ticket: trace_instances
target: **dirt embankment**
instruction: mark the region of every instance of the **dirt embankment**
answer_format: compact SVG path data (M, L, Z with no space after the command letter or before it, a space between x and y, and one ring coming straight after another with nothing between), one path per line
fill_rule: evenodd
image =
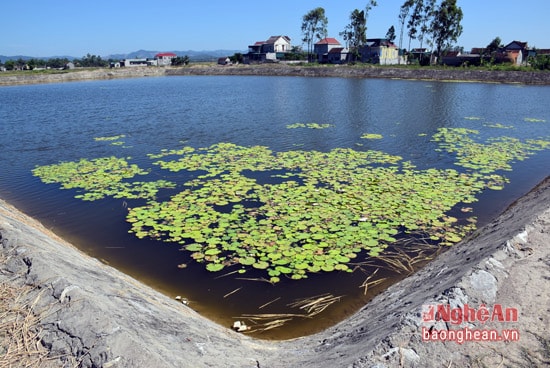
M70 81L87 80L180 75L204 75L281 76L332 77L377 78L423 80L460 81L486 82L497 83L515 83L537 85L550 85L550 72L506 71L490 71L462 68L430 69L413 69L393 67L365 66L309 66L266 64L260 65L218 66L196 66L160 68L156 67L141 67L110 69L85 70L62 72L54 74L23 72L16 74L0 74L0 85L10 85L66 82Z
M27 306L35 322L25 328L28 342L45 350L42 367L312 367L493 367L546 366L550 364L550 208L550 176L495 220L440 256L414 275L392 286L347 320L318 334L288 341L272 342L253 339L207 320L186 306L85 255L6 203L0 200L0 260L0 285L21 286L29 290L19 301ZM440 303L460 307L466 304L477 309L484 305L491 309L498 305L519 310L518 321L509 323L473 321L461 325L422 321L423 305L436 305ZM487 329L519 331L519 341L422 342L422 327L428 330ZM8 334L0 328L0 367L10 352L4 343ZM0 309L0 327L5 325L5 314ZM3 307L13 301L3 300Z
M97 69L70 71L62 71L47 73L35 73L27 71L23 71L15 73L0 73L0 86L52 83L58 83L76 81L95 80L125 78L132 78L158 76L164 76L166 71L162 68L149 68L135 67L137 68L111 69Z

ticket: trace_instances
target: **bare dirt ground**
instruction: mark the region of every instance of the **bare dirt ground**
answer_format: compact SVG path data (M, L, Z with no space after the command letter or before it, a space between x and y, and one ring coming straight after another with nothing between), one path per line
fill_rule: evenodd
M280 342L256 340L209 321L182 304L87 256L5 202L0 201L0 256L0 367L356 367L542 367L550 364L550 177L518 201L494 221L442 255L412 276L392 286L350 318L316 335ZM492 311L496 305L519 310L517 322L475 321L456 325L442 321L424 322L421 315L428 305L448 304L456 308L466 304L478 311L484 305ZM465 329L518 330L520 341L466 341L461 344L451 341L422 341L422 327L442 331Z

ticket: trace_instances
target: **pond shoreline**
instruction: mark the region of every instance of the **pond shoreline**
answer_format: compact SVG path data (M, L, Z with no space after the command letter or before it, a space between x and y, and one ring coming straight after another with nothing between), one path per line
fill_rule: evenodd
M385 366L428 367L486 365L545 365L550 357L545 349L550 342L547 301L550 297L547 281L550 275L550 176L513 204L496 219L441 255L417 273L389 288L351 317L318 334L286 341L266 341L254 339L209 321L191 309L83 253L4 201L0 200L0 284L30 289L16 299L33 307L31 311L36 317L34 324L26 327L38 334L34 340L44 351L43 367L75 366L84 367L191 366L264 367L322 367L347 366L360 367ZM440 304L459 306L467 304L476 308L481 305L519 308L520 316L517 323L475 322L466 324L471 329L518 329L521 341L447 343L422 341L421 328L450 329L441 322L422 322L423 306Z
M82 70L53 73L42 73L22 72L16 75L12 73L3 75L0 72L0 86L24 85L28 84L57 83L76 81L167 76L200 75L249 76L339 77L344 78L373 78L470 82L498 83L534 85L550 85L550 73L533 71L494 71L460 68L424 69L414 69L394 67L366 66L299 66L265 64L261 65L167 67L163 68L153 67L143 67L112 69L98 69Z

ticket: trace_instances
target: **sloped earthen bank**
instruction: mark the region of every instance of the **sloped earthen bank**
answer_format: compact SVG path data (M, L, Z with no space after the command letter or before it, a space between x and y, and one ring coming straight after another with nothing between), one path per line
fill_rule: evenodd
M463 81L499 83L514 83L534 85L550 85L550 72L524 71L493 71L462 68L418 69L391 67L359 66L310 66L266 64L262 65L212 66L195 65L182 67L140 67L109 69L80 70L67 72L51 73L39 73L25 72L4 74L0 73L0 85L12 85L67 82L72 81L163 76L186 75L286 76L329 77L380 78L420 80Z
M0 201L0 252L4 260L0 266L0 284L27 285L31 289L25 297L39 321L31 329L37 332L36 339L46 350L50 360L44 360L43 366L50 367L307 367L392 367L541 366L550 363L550 288L550 176L488 225L440 256L416 274L389 288L350 318L321 333L292 340L276 342L256 340L209 321L170 297L161 294L93 258L87 256L5 202ZM518 329L520 341L456 342L422 342L422 327L439 329L456 328L447 324L422 322L422 306L439 303L461 306L467 304L475 307L500 305L519 309L518 321L510 324L471 322L469 328ZM7 355L0 342L0 361Z

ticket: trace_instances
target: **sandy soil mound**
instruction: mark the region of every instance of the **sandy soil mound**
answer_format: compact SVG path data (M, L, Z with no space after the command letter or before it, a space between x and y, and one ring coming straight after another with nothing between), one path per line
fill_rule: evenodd
M5 202L0 201L0 291L4 296L16 288L25 292L17 297L3 298L0 308L0 366L18 366L26 346L28 354L36 357L36 366L51 367L384 367L486 367L546 366L550 362L550 177L514 204L497 219L439 257L419 272L386 290L352 317L321 333L289 341L275 342L256 340L209 321L182 304L87 256ZM497 305L518 310L517 322L472 321L457 325L450 322L425 320L422 315L429 307L448 304L455 309L467 305L476 310L482 309L482 304L494 311ZM518 330L520 341L467 341L460 344L453 341L423 341L423 329L433 332L466 329ZM24 331L19 342L9 338L14 326ZM28 320L19 321L12 311L23 311Z

